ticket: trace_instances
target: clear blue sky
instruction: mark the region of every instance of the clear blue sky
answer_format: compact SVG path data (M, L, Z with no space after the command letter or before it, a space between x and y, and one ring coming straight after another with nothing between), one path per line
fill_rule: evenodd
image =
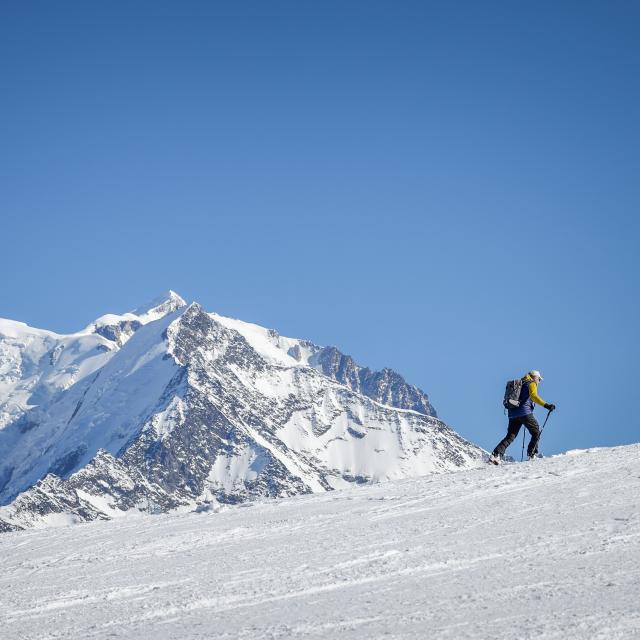
M1 266L0 315L63 332L76 331L101 313L130 310L168 287L214 311L276 328L280 333L335 345L371 367L390 366L429 393L439 414L463 435L490 449L503 435L506 422L500 405L505 381L535 367L543 372L542 397L559 405L544 434L543 452L638 441L640 162L640 5L636 2L293 2L4 2L0 7L0 164Z

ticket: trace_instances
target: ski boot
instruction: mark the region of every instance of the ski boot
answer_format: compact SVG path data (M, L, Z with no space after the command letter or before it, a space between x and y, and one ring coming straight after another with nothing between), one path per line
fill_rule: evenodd
M493 454L491 454L487 462L491 464L498 465L502 464L501 463L501 457Z

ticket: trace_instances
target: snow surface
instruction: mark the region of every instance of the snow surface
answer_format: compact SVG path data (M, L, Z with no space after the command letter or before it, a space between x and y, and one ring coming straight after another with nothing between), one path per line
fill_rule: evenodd
M245 504L219 512L162 515L0 535L0 627L3 640L37 638L358 638L640 638L640 444L610 449L593 449L536 461L397 481L327 493ZM249 450L244 463L254 464Z
M75 334L64 336L45 330L33 328L23 323L0 318L0 430L27 409L51 399L57 391L68 388L103 365L111 357L109 341L97 334Z
M91 375L103 367L136 330L134 328L124 329L116 341L109 339L99 332L106 327L112 327L116 332L119 326L133 323L137 326L151 323L186 305L185 301L176 293L170 290L133 312L122 314L105 314L77 333L64 335L33 327L21 322L0 318L0 430L34 407L44 404L54 398L58 392L63 391Z
M299 340L280 336L276 331L258 325L233 318L223 316L212 312L208 314L216 321L228 328L238 332L244 337L254 350L260 354L266 361L272 364L287 366L301 366L308 365L307 358L299 361L287 353L288 349L301 343Z

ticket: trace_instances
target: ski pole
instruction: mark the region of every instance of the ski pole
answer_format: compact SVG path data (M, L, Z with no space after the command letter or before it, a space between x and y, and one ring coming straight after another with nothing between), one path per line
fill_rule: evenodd
M525 442L525 438L526 430L527 429L523 428L523 441L522 445L521 462L523 462L524 454Z
M551 415L551 411L549 410L546 418L541 429L540 434L540 439L550 415Z

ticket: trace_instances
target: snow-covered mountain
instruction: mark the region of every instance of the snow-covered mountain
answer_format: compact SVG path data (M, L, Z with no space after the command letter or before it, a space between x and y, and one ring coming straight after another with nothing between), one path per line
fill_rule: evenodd
M136 311L121 315L109 314L101 317L79 332L69 335L61 335L50 331L33 328L21 322L0 318L0 430L34 406L44 405L57 394L100 369L138 328L186 305L185 301L174 292L170 291Z
M637 639L640 635L640 445L581 451L535 461L383 483L350 490L248 503L214 513L170 514L0 535L3 587L0 591L0 627L3 640L52 640L58 638L147 638L193 640L205 638L339 638L343 640L500 639L523 640Z
M3 421L0 433L0 505L0 530L54 523L112 518L130 513L213 508L259 496L271 497L323 491L363 483L445 471L478 465L483 452L438 420L426 394L389 369L374 373L332 347L323 348L306 341L282 337L272 330L204 311L197 303L189 304L171 292L129 314L103 316L77 334L63 336L6 320L0 320L0 386Z

